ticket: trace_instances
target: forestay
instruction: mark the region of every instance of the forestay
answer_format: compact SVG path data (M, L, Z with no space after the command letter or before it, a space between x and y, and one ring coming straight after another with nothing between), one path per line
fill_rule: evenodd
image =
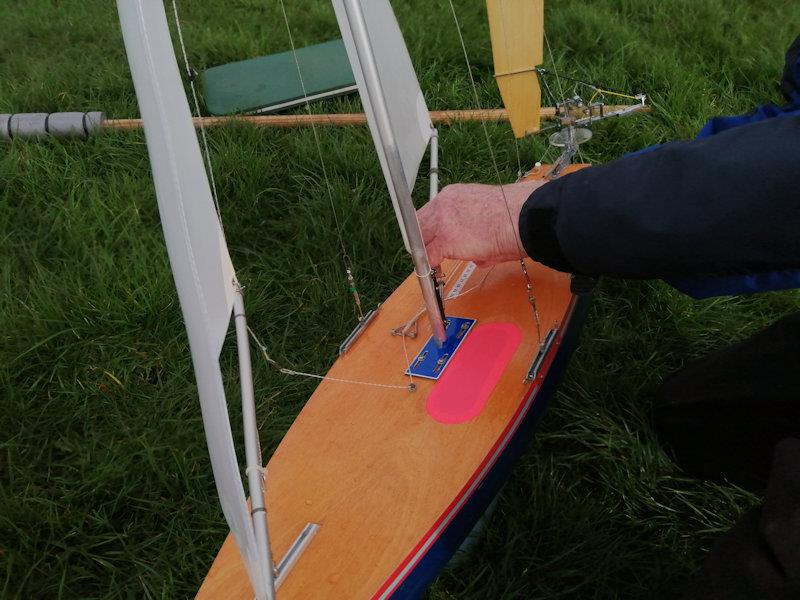
M219 356L229 325L236 288L235 275L214 204L171 41L162 0L118 0L117 4L127 54L143 121L161 220L172 270L186 326L199 394L210 457L222 508L242 555L258 598L267 598L266 564L259 556L252 521L247 506L231 431L219 361Z
M428 110L401 32L388 0L369 0L360 4L374 58L378 71L392 131L400 156L405 177L409 190L413 190L419 167L433 130ZM398 203L397 195L392 183L385 149L381 141L376 116L367 93L363 69L358 54L343 0L332 0L337 19L360 94L370 129L399 223L404 223ZM411 251L404 227L401 227L406 248Z

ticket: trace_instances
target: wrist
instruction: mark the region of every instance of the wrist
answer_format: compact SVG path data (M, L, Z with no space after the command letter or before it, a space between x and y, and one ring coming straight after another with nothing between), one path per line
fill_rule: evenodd
M538 182L521 182L513 185L518 187L513 195L513 200L510 204L511 215L514 226L514 232L515 238L518 248L522 249L523 255L528 255L523 239L523 229L521 225L521 215L526 204L533 194L542 185Z
M554 269L565 272L574 272L574 269L564 255L557 235L558 213L558 206L560 195L560 181L555 181L542 186L538 186L531 190L521 203L518 221L518 230L522 246L527 254L534 260Z

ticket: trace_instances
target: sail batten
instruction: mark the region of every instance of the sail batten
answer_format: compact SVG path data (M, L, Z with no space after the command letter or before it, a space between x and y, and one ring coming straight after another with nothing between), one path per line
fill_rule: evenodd
M260 560L235 450L224 391L219 355L230 324L235 291L235 275L213 200L171 40L166 14L161 0L118 0L117 5L126 51L143 122L163 232L189 341L212 468L223 511L244 561L257 598L263 600L268 596L265 571L269 567Z
M541 89L535 68L543 62L544 12L544 0L486 0L487 9L496 79L515 137L519 138L538 131L540 124Z

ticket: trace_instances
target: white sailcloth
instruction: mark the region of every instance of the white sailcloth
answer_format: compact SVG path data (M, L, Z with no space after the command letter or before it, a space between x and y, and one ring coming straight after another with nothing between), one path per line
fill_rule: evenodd
M143 121L161 220L172 270L188 335L212 467L223 511L241 553L257 597L267 598L267 584L264 572L268 567L259 558L252 521L249 513L232 436L219 361L219 355L229 326L235 289L235 275L214 205L188 103L183 89L162 0L118 0L117 5L125 46Z
M419 167L432 133L432 126L428 110L401 32L394 13L388 0L368 0L360 3L374 58L378 71L391 126L403 166L404 174L409 190L413 190ZM410 251L396 194L392 184L385 151L380 138L375 114L368 95L362 67L355 44L343 0L332 0L338 23L358 88L368 123L401 229L406 247Z

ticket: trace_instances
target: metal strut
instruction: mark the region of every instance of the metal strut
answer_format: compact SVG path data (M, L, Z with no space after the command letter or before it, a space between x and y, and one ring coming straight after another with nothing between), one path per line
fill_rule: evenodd
M402 217L400 225L405 231L424 302L435 340L440 346L445 340L445 317L441 310L436 285L430 275L432 270L430 265L411 196L411 192L407 183L398 145L392 128L385 97L361 5L358 0L344 0L343 4L364 78L365 89L376 118L377 132L383 148L392 185L396 194L398 207Z
M379 306L378 308L369 311L362 316L354 329L342 343L339 349L339 356L344 355L363 333L378 313Z
M540 344L539 349L530 366L523 383L529 383L535 380L538 376L545 359L556 338L558 331L557 326L548 331L544 339Z
M552 134L549 138L550 144L556 147L562 148L562 152L547 175L547 179L553 179L559 176L566 167L571 164L574 157L578 150L579 145L591 139L592 133L589 129L578 127L575 113L584 108L585 104L578 95L558 104L558 110L562 129Z
M261 563L269 566L264 573L267 586L267 599L272 600L275 596L275 585L272 558L267 524L265 500L265 472L262 466L262 458L259 440L255 406L255 399L248 332L242 290L240 286L234 282L235 287L233 309L239 364L246 463L246 471L251 501L251 512L252 525Z

